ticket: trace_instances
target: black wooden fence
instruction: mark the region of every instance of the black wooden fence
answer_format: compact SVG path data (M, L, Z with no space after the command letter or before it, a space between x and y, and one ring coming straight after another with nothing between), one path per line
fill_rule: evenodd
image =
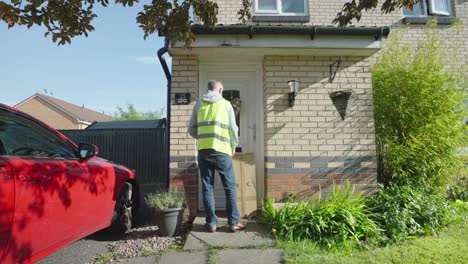
M135 171L139 182L145 184L155 184L165 187L166 167L166 128L120 129L73 130L61 130L61 132L73 141L77 143L82 142L91 143L99 148L99 156L125 166Z

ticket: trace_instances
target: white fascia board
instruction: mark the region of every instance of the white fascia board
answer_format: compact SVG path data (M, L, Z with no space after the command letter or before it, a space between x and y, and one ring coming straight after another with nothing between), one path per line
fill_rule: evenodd
M321 35L317 36L313 39L308 35L254 35L251 40L248 35L229 35L219 34L217 35L198 35L195 41L191 43L190 47L194 48L217 47L233 47L252 48L256 47L263 48L317 48L350 49L381 49L381 41L372 36L331 36ZM172 47L183 47L184 43L177 43Z

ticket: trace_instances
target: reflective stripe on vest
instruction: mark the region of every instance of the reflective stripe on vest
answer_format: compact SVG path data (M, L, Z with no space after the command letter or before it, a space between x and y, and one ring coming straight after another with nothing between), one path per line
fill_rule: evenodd
M223 99L213 103L207 102L202 102L198 111L197 120L198 150L205 149L212 149L232 156L232 150L230 142L229 119L230 104L227 100Z

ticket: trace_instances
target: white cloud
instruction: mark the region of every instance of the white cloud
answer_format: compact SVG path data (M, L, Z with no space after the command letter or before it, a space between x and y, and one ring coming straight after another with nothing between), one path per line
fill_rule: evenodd
M160 64L157 55L153 55L155 56L147 56L135 57L131 57L131 59L136 61L137 62L142 63L147 65L151 65ZM165 55L164 57L169 67L171 67L172 63L172 57Z
M146 64L159 64L159 62L157 56L145 56L141 57L134 57L134 60L141 63Z

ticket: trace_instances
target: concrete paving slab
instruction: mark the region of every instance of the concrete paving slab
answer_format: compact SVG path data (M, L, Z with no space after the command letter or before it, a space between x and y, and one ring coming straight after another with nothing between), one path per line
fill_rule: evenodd
M170 253L163 254L160 259L158 263L161 264L181 264L185 263L196 264L204 264L208 263L208 253L206 252L194 252L190 253L172 252L168 252Z
M231 232L225 218L220 218L218 228L215 233L210 233L204 230L205 221L204 217L197 217L193 224L193 229L191 233L193 237L202 241L210 246L217 247L243 248L263 246L273 246L275 243L269 232L268 228L263 225L252 223L247 223L246 229L242 231L234 233Z
M203 250L208 249L208 246L205 244L199 239L190 233L187 237L183 250Z
M245 264L279 264L284 263L282 252L280 249L226 249L217 251L216 263L229 264L236 264L240 263Z
M126 259L120 259L117 261L113 261L121 264L153 264L157 263L156 260L157 257L155 256L150 256L146 257L134 257Z

